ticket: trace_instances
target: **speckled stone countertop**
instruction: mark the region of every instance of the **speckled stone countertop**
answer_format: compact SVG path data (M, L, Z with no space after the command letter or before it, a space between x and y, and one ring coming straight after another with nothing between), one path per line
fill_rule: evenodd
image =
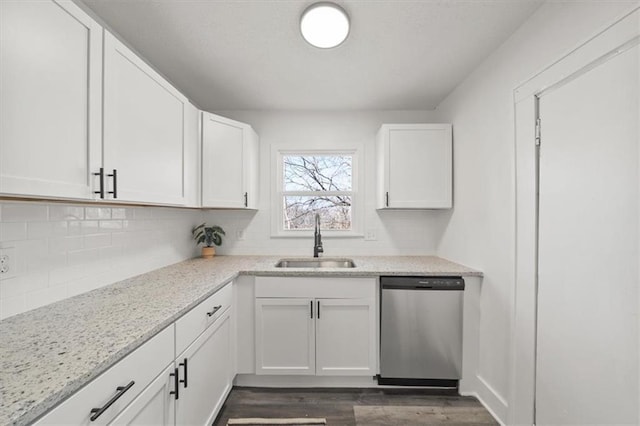
M427 256L394 256L352 257L357 267L348 269L340 268L276 268L275 263L284 256L217 256L212 259L193 259L169 266L0 321L0 425L27 425L113 365L198 304L240 274L263 276L369 276L392 275L445 275L482 276L480 272L440 258Z

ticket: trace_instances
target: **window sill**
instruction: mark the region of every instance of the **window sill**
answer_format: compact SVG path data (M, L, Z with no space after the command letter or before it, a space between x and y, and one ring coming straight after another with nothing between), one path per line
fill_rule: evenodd
M356 232L348 231L343 232L337 231L321 231L321 235L323 239L349 239L364 238L364 234ZM301 233L293 231L291 233L285 232L272 234L270 238L283 239L287 239L291 238L298 239L313 239L314 237L313 232L309 232Z

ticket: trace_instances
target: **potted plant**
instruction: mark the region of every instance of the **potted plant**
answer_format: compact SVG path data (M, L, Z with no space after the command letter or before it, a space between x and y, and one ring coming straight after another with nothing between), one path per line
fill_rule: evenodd
M222 243L222 236L226 235L224 230L218 226L208 226L204 223L192 229L192 235L197 244L205 243L205 245L202 249L202 258L212 258L215 254L215 249L212 245L220 246Z

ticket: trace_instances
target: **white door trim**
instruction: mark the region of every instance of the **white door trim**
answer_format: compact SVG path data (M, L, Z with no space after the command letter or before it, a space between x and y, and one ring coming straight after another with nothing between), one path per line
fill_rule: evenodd
M536 200L537 194L536 139L535 124L537 97L546 91L551 90L615 56L640 43L640 7L636 9L587 41L579 47L518 87L514 91L516 154L516 260L515 288L512 313L509 412L507 424L534 424L535 384L535 354L537 267L537 225Z

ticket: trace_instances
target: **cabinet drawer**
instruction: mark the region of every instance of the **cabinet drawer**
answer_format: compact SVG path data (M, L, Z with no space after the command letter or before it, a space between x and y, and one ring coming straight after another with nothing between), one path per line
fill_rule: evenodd
M198 305L182 317L176 323L176 354L180 354L202 333L231 306L233 296L232 289L232 283L230 282L207 299Z
M321 277L256 277L255 282L255 297L273 297L284 298L288 297L301 298L366 298L375 297L377 278L371 278Z
M37 425L102 425L108 423L144 390L163 369L173 362L174 350L174 329L171 325L109 369L35 423ZM103 407L118 394L122 395L94 421L90 419L92 415L91 409ZM117 391L117 387L127 387L131 382L135 383L126 390Z

